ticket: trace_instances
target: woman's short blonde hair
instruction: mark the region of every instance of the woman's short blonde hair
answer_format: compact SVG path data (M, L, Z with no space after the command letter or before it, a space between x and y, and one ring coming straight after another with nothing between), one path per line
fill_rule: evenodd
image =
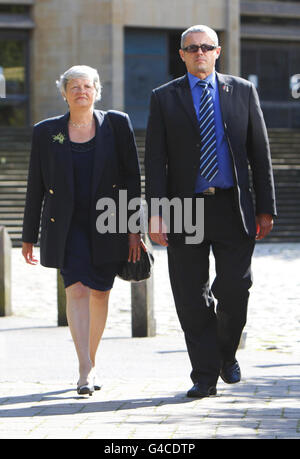
M90 79L93 83L96 90L96 94L95 101L101 100L101 90L102 88L99 75L97 70L91 67L84 65L77 65L70 68L61 75L59 80L56 81L56 84L61 93L64 98L66 98L66 88L69 81L76 78L81 78Z

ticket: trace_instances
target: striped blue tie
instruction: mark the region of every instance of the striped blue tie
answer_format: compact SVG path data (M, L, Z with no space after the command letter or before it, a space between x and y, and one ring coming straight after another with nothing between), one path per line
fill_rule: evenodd
M209 183L218 174L218 167L216 147L216 138L214 114L213 100L208 88L208 83L201 80L197 84L203 88L200 102L199 115L199 125L201 141L200 171L201 176L205 178Z

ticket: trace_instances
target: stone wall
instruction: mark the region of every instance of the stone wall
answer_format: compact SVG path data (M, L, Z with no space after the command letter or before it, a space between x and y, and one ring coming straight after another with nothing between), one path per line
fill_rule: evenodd
M103 102L105 106L111 104L111 82L112 78L111 53L112 30L111 25L111 1L84 0L78 0L44 0L42 2L37 1L34 8L34 19L36 26L33 37L32 56L32 67L31 71L32 81L33 109L32 113L33 123L41 119L65 112L67 108L58 91L55 83L60 74L73 65L82 64L89 65L98 69L104 87L103 96Z
M33 10L33 18L36 26L32 36L31 67L31 92L32 122L65 112L67 107L56 89L55 81L63 71L75 64L86 64L98 69L103 87L103 98L98 107L124 110L124 35L125 27L135 27L183 30L194 24L206 24L223 33L227 50L222 71L239 75L239 0L167 0L84 0L35 0Z

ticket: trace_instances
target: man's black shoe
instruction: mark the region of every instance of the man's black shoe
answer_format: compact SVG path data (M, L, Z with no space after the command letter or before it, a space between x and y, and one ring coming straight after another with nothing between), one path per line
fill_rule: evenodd
M234 362L224 362L220 372L220 375L224 382L228 384L234 384L240 382L241 378L241 372L240 367L236 359Z
M194 398L202 398L212 396L217 394L216 386L203 383L195 383L193 387L187 392L187 397Z

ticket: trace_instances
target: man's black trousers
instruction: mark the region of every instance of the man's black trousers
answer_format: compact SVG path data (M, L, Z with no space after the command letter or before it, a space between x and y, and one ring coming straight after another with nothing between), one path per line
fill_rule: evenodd
M219 374L222 361L233 361L238 347L242 331L246 323L249 289L252 285L251 260L255 244L255 238L247 235L244 231L234 198L233 189L222 191L212 196L204 196L204 240L199 244L183 244L173 243L171 236L169 242L168 257L170 280L177 312L184 334L192 367L191 378L193 382L201 382L211 384L216 384ZM214 257L216 276L211 286L209 278L209 261L211 249Z

